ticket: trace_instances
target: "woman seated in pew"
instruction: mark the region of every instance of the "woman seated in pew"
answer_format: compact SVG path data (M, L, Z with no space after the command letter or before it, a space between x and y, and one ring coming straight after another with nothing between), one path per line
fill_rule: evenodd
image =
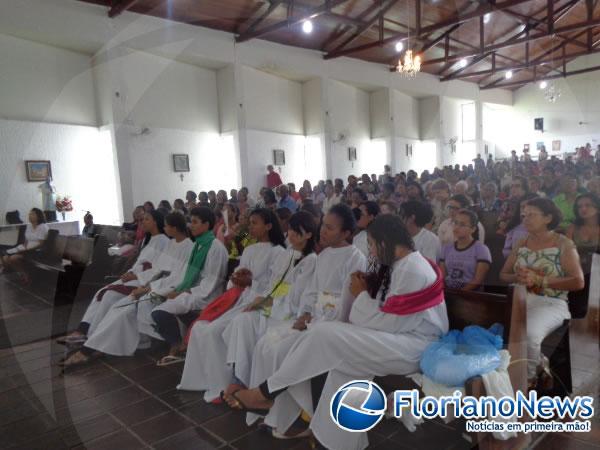
M440 265L444 278L446 287L465 290L480 290L491 265L491 254L487 246L478 240L478 216L472 211L463 208L457 212L453 221L455 242L444 246L440 259Z
M157 210L145 214L142 224L146 235L143 246L135 263L132 268L122 275L119 280L100 289L93 297L77 329L67 336L59 338L57 342L62 344L69 343L85 342L88 335L92 333L113 305L117 302L130 294L138 287L142 286L140 279L145 281L144 271L151 269L157 262L169 244L169 239L164 233L164 217Z
M518 207L514 207L512 218L507 223L505 228L506 234L502 253L505 259L509 255L515 246L526 237L528 233L522 221L522 216L525 207L528 201L537 197L533 194L526 194L517 200L513 200L514 202L518 202Z
M19 275L21 283L29 284L29 279L23 267L23 257L26 252L40 248L46 239L49 231L44 214L39 208L32 208L29 213L28 218L29 222L26 226L25 233L25 242L5 251L1 258L2 265L0 267L0 272L6 269L10 269L16 271Z
M166 295L182 281L194 244L187 236L187 226L185 218L181 214L174 212L166 216L164 229L167 236L171 238L166 248L152 268L138 274L137 282L141 285L134 289L128 296L124 296L113 305L92 332L88 332L87 340L82 349L69 357L63 365L67 367L87 363L94 352L103 353L119 356L131 356L137 348L143 348L150 340L139 333L137 323L138 306L134 302L152 293L159 295Z
M409 374L418 371L420 359L426 347L448 331L448 319L443 293L443 280L439 268L416 251L410 235L399 217L390 215L380 215L368 228L371 253L377 258L380 266L376 283L369 287L365 273L353 273L350 290L354 297L349 316L342 321L310 324L308 330L302 334L275 372L256 388L238 391L224 397L233 409L270 409L265 422L277 428L278 435L284 432L304 409L312 418L308 427L320 444L329 449L364 449L368 444L367 433L349 433L339 428L332 420L330 414L330 401L339 387L352 380L365 379L392 374ZM311 379L327 373L325 384L315 407L312 400Z
M223 332L230 322L255 300L257 296L266 296L269 292L272 267L284 251L284 237L275 214L270 210L263 208L252 211L250 215L249 234L256 239L257 243L247 247L241 255L240 262L229 282L228 289L238 286L244 289L234 306L212 321L200 320L193 323L189 334L188 347L182 379L179 389L190 390L209 390L215 385L228 384L231 379L231 369L225 364L226 344L222 336ZM208 391L204 399L211 401L219 397L220 388L212 396Z
M574 241L579 255L582 268L584 274L587 278L591 272L592 260L593 254L599 251L600 239L600 199L595 195L591 193L586 193L578 196L574 205L574 211L575 219L573 224L567 229L566 236Z
M524 207L523 220L528 236L515 247L507 259L500 275L501 279L508 283L518 283L526 286L528 292L526 301L527 311L528 369L529 386L534 388L540 374L544 372L546 376L550 376L547 358L541 356L541 344L545 337L562 325L563 321L570 318L568 303L568 292L582 289L584 285L584 278L576 248L570 239L554 231L562 221L561 212L552 201L546 198L534 198Z
M231 383L248 385L253 351L257 341L269 328L282 325L291 327L291 319L296 316L300 298L312 278L317 257L314 251L316 234L316 226L313 218L308 212L299 212L291 216L289 223L289 237L292 247L280 253L273 263L271 270L271 278L267 286L268 292L258 296L238 315L227 326L223 334L227 351L223 353L217 353L218 348L209 346L203 350L212 364L230 365L234 375L229 380L221 379L210 379L210 375L219 373L219 371L208 371L206 385L211 386L207 391L206 397L212 399ZM194 390L200 380L195 376L194 364L202 361L193 356L199 343L195 339L190 341L180 389ZM229 367L224 367L223 372L227 371Z

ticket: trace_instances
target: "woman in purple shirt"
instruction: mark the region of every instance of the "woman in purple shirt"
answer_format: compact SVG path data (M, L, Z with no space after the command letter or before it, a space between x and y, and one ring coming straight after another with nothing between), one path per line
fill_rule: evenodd
M444 277L446 287L450 288L468 290L477 290L481 288L491 263L491 255L488 247L478 240L478 217L473 211L462 209L457 212L453 221L453 230L455 239L453 243L445 245L443 249L440 264Z

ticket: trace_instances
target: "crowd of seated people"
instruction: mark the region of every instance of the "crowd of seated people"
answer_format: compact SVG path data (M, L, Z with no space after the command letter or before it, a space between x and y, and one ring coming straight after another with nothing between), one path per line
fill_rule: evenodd
M246 188L185 194L185 200L159 201L157 209L150 200L134 209L132 222L122 226L131 236L137 257L117 281L102 288L93 296L77 330L59 340L71 348L62 365L69 369L104 355L130 356L156 339L169 344L157 365L185 364L178 389L204 392L204 400L247 411L248 424L260 421L279 439L311 435L328 448L364 448L366 435L342 432L332 422L328 412L330 394L348 380L417 372L423 350L449 330L443 294L444 287L474 291L487 289L491 264L501 268L499 280L527 286L528 379L532 387L549 369L540 349L542 340L569 318L567 294L584 288L600 238L600 159L585 151L572 158L516 156L500 161L478 157L470 165L395 174L386 165L383 174L322 181L313 186L307 179L297 191L293 183L273 185L276 173L269 169L268 181L255 200ZM327 375L319 394L315 396L315 381ZM306 427L297 429L299 416L306 420ZM30 217L33 230L41 221ZM3 265L15 264L5 255Z

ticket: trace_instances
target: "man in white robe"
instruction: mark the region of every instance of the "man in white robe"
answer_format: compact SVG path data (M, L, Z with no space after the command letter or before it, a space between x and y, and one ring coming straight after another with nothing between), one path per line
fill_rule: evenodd
M433 211L430 205L415 200L411 200L401 204L399 214L414 242L415 248L418 251L425 257L435 262L439 260L441 253L441 246L439 238L432 232L424 228L426 224L431 223L433 216Z

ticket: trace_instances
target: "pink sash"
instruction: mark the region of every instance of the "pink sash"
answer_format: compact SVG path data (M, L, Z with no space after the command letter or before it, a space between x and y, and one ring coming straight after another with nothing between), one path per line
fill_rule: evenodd
M399 315L410 315L436 306L440 304L444 301L444 287L443 276L440 268L433 261L428 260L436 274L436 280L434 283L423 290L411 293L388 297L381 308L381 312Z

